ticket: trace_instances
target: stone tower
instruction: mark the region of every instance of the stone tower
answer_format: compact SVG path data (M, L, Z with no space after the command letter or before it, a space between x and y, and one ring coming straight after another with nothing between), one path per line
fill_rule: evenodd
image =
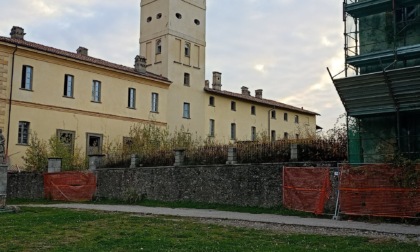
M167 103L168 125L174 129L183 127L203 137L204 131L204 121L205 95L203 90L205 79L205 57L206 35L206 0L141 0L140 35L140 55L144 55L148 59L147 71L166 77L173 82L171 85Z

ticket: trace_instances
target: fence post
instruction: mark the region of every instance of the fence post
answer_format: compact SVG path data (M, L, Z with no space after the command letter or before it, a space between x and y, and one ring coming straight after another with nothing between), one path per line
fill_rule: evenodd
M94 171L99 168L102 167L103 163L103 157L106 155L101 155L95 154L93 155L89 155L89 171Z
M0 209L4 209L6 206L7 188L7 175L8 165L4 164L0 164Z
M50 173L61 172L62 164L62 158L48 158L48 173Z
M180 149L176 149L174 150L175 152L175 161L174 166L182 166L184 164L185 154L185 149L181 148Z
M228 165L232 165L237 164L237 148L235 147L229 147L228 150L228 159L226 163Z
M131 161L129 169L130 168L134 168L138 167L139 161L139 156L136 154L132 154L131 157Z
M291 144L291 161L298 161L298 145L296 144Z

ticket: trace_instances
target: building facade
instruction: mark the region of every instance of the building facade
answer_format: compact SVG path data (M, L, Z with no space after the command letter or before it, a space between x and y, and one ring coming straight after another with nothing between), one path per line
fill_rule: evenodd
M342 78L332 78L349 117L349 158L351 163L361 163L382 162L397 154L401 154L412 159L420 158L420 40L420 5L418 1L410 0L361 0L357 1L345 0L343 13L346 26L345 35L345 70L346 76Z
M205 81L206 13L206 0L141 0L140 56L135 57L134 67L126 67L89 56L87 48L79 47L76 52L69 52L24 40L24 29L14 26L9 37L0 37L0 125L7 140L7 153L12 164L23 164L22 157L29 144L31 134L36 133L39 138L46 140L53 136L58 136L60 140L72 147L77 146L86 154L96 154L101 152L104 141L120 143L129 135L130 127L137 123L153 124L173 130L184 129L204 139L209 139L222 143L255 140L264 135L272 140L295 138L303 138L315 134L317 113L271 100L262 98L262 90L257 90L253 97L245 86L237 93L222 90L221 73L214 72L212 87Z

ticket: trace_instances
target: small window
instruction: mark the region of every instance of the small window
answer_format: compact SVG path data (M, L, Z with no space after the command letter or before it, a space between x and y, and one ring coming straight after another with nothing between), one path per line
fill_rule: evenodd
M188 73L184 73L184 85L186 86L190 86L190 74Z
M128 108L132 108L133 109L135 108L136 98L136 89L132 88L129 88L128 91Z
M184 51L185 57L190 57L191 47L190 43L185 43Z
M86 154L89 155L95 155L102 154L102 142L103 136L100 134L87 133L86 136L87 145L86 146L87 149Z
M299 117L300 116L296 115L295 116L294 122L297 124L299 123Z
M210 96L209 99L209 106L215 106L215 98L212 96Z
M161 42L162 44L161 40L157 40L156 43L156 54L161 54L162 52L162 47Z
M256 141L256 137L257 139L256 134L256 127L251 127L251 141Z
M235 101L231 101L231 109L232 111L236 111L236 102Z
M29 143L29 129L30 123L25 121L19 121L18 136L18 144L28 145Z
M180 13L176 13L176 15L175 15L178 19L182 19L182 15Z
M95 102L101 102L101 82L96 80L94 80L92 84L92 101Z
M200 21L197 19L195 19L194 22L196 25L200 25Z
M276 132L277 131L273 130L271 132L271 141L276 141Z
M273 110L271 112L271 117L272 119L276 119L276 112L277 111Z
M73 131L64 130L58 129L57 132L57 136L61 143L63 143L71 154L72 152L73 154L74 150L75 136L75 132Z
M209 131L209 135L210 137L214 137L215 135L215 121L214 119L210 119Z
M284 113L284 121L288 121L288 114L286 113Z
M148 17L147 20L148 23L152 21L152 17Z
M160 14L159 12L156 16L157 19L160 19L162 16L161 12Z
M184 103L183 108L183 118L190 119L190 103Z
M231 140L236 140L236 125L237 124L233 123L231 125Z
M295 134L295 138L298 139L299 139L299 134Z
M33 76L33 67L31 66L24 65L22 69L22 74L21 89L30 90L32 90Z
M289 137L287 132L286 132L284 132L284 137L283 137L286 141Z
M157 113L158 111L158 110L159 94L157 93L152 93L151 102L152 102L151 107L151 112L153 112Z
M251 115L256 115L256 110L255 106L251 106Z
M64 97L73 97L74 91L73 93L74 83L74 76L66 74L64 80Z

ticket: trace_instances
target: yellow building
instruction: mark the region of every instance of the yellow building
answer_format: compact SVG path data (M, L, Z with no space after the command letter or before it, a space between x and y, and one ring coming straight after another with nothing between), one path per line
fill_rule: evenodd
M31 132L36 132L41 139L48 139L53 135L57 135L69 145L86 146L82 150L87 154L100 152L105 137L111 141L122 142L124 137L128 136L130 127L136 123L151 123L174 130L182 127L203 138L209 137L218 142L226 143L238 140L255 140L258 135L265 134L273 140L277 139L303 137L316 132L316 113L263 98L261 90L257 90L255 97L251 96L247 88L243 87L241 93L234 93L222 90L221 74L214 71L212 87L205 81L206 13L206 0L141 0L141 8L140 55L144 55L147 59L137 56L134 62L134 68L116 64L88 56L88 49L81 47L74 53L42 45L24 40L24 30L14 26L9 37L0 37L0 126L7 140L6 145L11 164L22 164L21 158L28 146Z

